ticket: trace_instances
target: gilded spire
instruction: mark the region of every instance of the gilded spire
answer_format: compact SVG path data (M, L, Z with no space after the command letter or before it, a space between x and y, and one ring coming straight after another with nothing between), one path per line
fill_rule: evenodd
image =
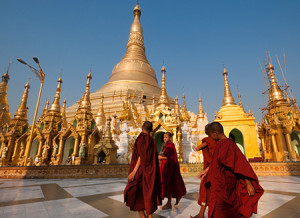
M7 102L7 96L8 80L10 79L9 74L9 70L11 62L10 62L8 66L8 68L5 74L2 75L2 80L0 84L0 107L1 123L4 122L4 123L8 122L11 118L11 116L9 112L9 106Z
M200 96L199 99L199 107L198 111L197 118L204 118L204 112L202 104L202 100Z
M60 99L61 87L61 83L63 82L61 78L62 77L59 77L58 81L57 90L56 88L56 93L53 103L52 103L50 108L50 112L55 112L60 113L61 106L60 105Z
M161 71L162 73L162 78L161 82L162 86L160 96L160 98L158 102L158 106L167 107L171 106L170 105L168 98L167 92L166 89L166 83L165 76L166 70L163 64Z
M24 93L23 93L20 105L15 114L14 118L19 119L21 119L26 120L27 118L27 104L28 94L28 90L30 87L29 82L27 82L24 87L25 87Z
M245 112L244 107L243 107L240 93L238 93L239 105L242 110L243 108L244 113Z
M49 107L49 99L48 99L45 104L45 106L43 110L43 112L47 112Z
M278 85L276 81L275 75L274 72L274 68L273 66L269 61L268 65L267 70L269 74L270 89L269 92L269 105L272 102L280 103L282 102L286 103L286 99L285 99L282 91Z
M224 95L223 99L222 106L229 105L235 105L234 99L231 93L229 84L228 79L228 73L226 69L225 68L224 66L223 77L224 75Z
M178 101L178 97L176 94L175 103L175 107L174 112L178 117L180 114L180 109Z
M146 83L146 84L151 85L157 88L159 88L155 72L149 63L147 59L145 54L145 50L143 34L143 30L142 26L140 22L141 13L141 9L139 6L138 1L133 10L134 18L133 22L131 26L129 38L126 52L124 56L120 62L115 66L113 70L110 78L109 83L114 82L118 82L122 83L122 81L126 80L126 82L130 81Z
M82 98L78 109L84 109L90 111L91 111L90 93L90 80L92 79L91 72L87 75L86 89L84 94Z
M105 126L106 119L103 105L103 101L104 97L102 93L101 97L100 104L97 115L96 116L96 124L99 128L99 125L101 129L102 128Z
M190 115L188 113L185 100L185 96L184 91L182 97L183 101L182 112L182 117L183 121L189 121L190 119Z
M155 97L153 93L152 102L151 113L154 114L155 110L155 105L156 107L155 102Z
M66 99L64 99L63 104L61 115L62 116L63 126L66 127L67 127L67 123L66 112Z

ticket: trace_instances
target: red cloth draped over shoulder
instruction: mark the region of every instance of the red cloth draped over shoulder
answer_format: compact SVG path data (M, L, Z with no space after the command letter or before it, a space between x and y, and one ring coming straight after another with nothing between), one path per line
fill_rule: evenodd
M174 198L180 198L186 194L186 188L184 182L180 173L180 169L177 156L177 153L174 144L170 141L166 143L163 153L163 156L167 157L167 160L161 160L160 173L161 171L162 192L162 198L171 196Z
M207 146L201 150L204 158L203 167L205 169L210 165L215 148L216 144L216 142L210 137L206 137L202 139L202 143L207 143ZM198 202L199 205L207 205L208 203L209 195L209 191L207 187L204 185L209 181L208 174L201 179L199 195Z
M218 142L210 166L208 174L210 179L211 187L210 186L211 193L208 206L209 208L209 217L240 217L241 214L245 217L250 217L253 213L257 213L257 204L264 191L260 185L257 177L251 166L245 157L235 143L235 142L227 138ZM250 180L255 190L254 196L248 196L245 179L246 178ZM236 216L232 215L236 213Z
M158 156L156 146L153 137L146 133L142 132L137 138L134 145L132 157L129 171L129 175L132 172L138 160L138 157L140 157L140 166L135 175L134 181L128 183L124 191L124 201L128 207L129 206L131 210L138 211L146 210L146 213L149 215L156 211L157 205L161 205L162 202L160 194L161 193L160 174L159 169Z

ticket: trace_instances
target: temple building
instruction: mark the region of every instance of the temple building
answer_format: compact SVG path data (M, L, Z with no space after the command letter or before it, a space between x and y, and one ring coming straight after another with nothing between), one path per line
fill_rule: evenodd
M158 153L162 152L164 147L163 136L164 132L170 132L178 154L178 160L182 163L197 163L202 162L202 153L195 151L195 147L201 143L205 136L205 127L208 123L207 115L204 111L201 96L199 100L199 106L197 115L187 109L185 92L182 96L182 106L178 102L178 97L172 98L167 93L167 82L168 74L164 63L161 69L161 81L159 86L156 74L147 59L145 52L143 30L140 20L142 12L138 2L132 11L134 15L125 54L121 61L114 66L109 81L94 93L89 93L92 82L92 72L87 73L87 80L82 82L85 87L84 93L75 104L66 109L66 98L61 107L62 78L58 78L58 82L52 105L47 101L41 115L34 126L32 134L32 143L29 143L30 133L27 117L27 101L30 85L26 82L20 105L12 119L7 102L8 70L3 76L0 85L0 155L0 166L17 165L21 166L25 164L29 166L58 165L125 164L130 163L133 146L136 138L142 130L142 123L147 120L153 123L153 136L155 140ZM215 121L222 123L226 136L234 140L245 156L250 160L281 161L291 161L299 160L300 144L300 112L295 100L292 96L288 96L286 90L282 90L276 82L273 65L269 62L267 70L270 85L268 90L269 98L268 106L264 110L264 117L261 125L255 123L255 119L251 111L245 112L242 102L240 93L238 93L239 103L236 104L230 89L227 71L224 67L224 94L222 106L215 116Z
M174 99L168 96L166 87L167 79L165 65L161 68L162 78L160 87L154 70L146 58L142 26L140 22L141 12L138 2L133 11L134 17L125 54L121 61L114 67L109 81L94 93L90 93L90 87L92 80L92 72L88 72L84 95L72 107L66 108L66 99L61 108L60 96L63 89L61 77L59 78L53 103L49 106L49 101L47 101L42 113L34 127L32 143L28 144L29 133L28 128L26 103L28 94L29 84L26 84L20 107L10 122L6 98L7 82L9 78L8 73L4 74L1 89L1 102L8 118L7 120L2 119L4 125L0 133L1 147L1 165L34 165L38 166L45 165L70 165L93 164L129 164L131 156L132 147L136 138L140 133L143 122L148 120L154 123L153 136L156 142L158 153L163 151L163 134L167 131L171 133L179 155L180 162L191 163L201 162L201 152L195 152L194 149L206 135L204 131L205 126L208 122L206 114L203 109L201 97L199 101L198 115L188 111L185 101L186 97L183 92L183 106L179 105L178 96ZM11 137L11 128L19 129ZM25 150L29 152L27 157Z
M290 160L295 161L300 160L299 153L300 155L300 111L290 91L290 97L286 90L289 89L282 89L278 84L275 77L274 68L270 61L268 59L268 65L266 68L269 84L267 92L268 96L268 105L263 110L263 118L262 123L259 127L259 136L261 140L264 159L267 161L288 161Z
M253 115L250 110L247 112L244 110L241 99L241 95L239 93L239 105L236 104L234 99L231 93L230 87L228 79L228 73L225 67L223 71L224 81L224 96L222 101L222 105L219 111L216 113L214 121L220 122L223 126L225 135L230 138L234 140L244 155L249 159L256 157L261 157L261 154L259 150L259 146L255 121Z

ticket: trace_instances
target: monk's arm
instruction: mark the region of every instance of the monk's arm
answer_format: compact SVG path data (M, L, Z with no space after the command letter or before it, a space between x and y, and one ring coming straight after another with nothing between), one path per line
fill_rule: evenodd
M158 157L159 160L167 160L167 157L160 155Z
M197 177L202 179L202 177L206 176L208 172L209 168L208 166L207 168L198 175L199 176Z
M201 145L197 146L195 150L198 151L202 150L203 149L207 146L207 143L205 142L204 141Z
M138 160L135 166L135 167L132 172L128 175L128 179L129 181L133 181L136 173L140 166L140 157L138 157Z
M248 194L250 195L248 196L253 196L255 194L255 190L250 180L249 180L245 178L246 185Z

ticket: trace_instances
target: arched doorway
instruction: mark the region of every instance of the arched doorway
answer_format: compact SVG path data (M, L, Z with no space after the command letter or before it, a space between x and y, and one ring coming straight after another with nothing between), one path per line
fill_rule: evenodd
M243 154L246 156L245 148L244 146L244 142L243 135L241 131L235 128L236 129L231 130L230 135L229 133L229 138L230 138L235 141L235 142Z
M293 131L291 135L292 146L299 156L300 152L300 132L298 131Z
M69 136L71 137L68 137L66 141L65 140L63 155L62 164L66 164L66 159L67 161L68 157L70 157L74 150L75 138L73 136Z
M158 153L162 153L164 148L163 136L165 132L163 131L159 131L155 133L154 138L156 145Z
M35 160L35 156L37 155L39 144L39 139L37 138L35 139L34 139L31 145L29 157L33 159L31 160Z
M106 155L102 149L101 153L100 151L97 157L97 163L106 163Z

